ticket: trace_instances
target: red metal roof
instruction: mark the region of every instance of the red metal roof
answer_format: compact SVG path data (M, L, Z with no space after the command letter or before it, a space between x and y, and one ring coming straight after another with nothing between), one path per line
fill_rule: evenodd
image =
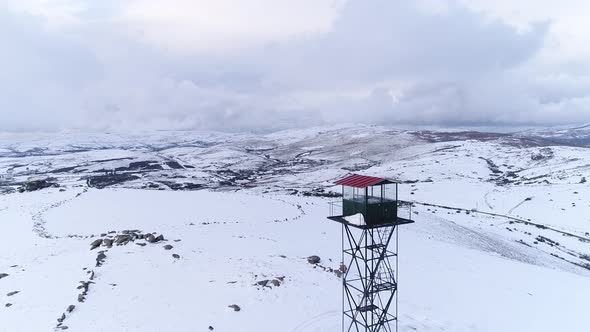
M353 174L353 175L347 177L339 180L334 183L340 185L359 188L363 188L383 183L391 183L390 181L383 178Z

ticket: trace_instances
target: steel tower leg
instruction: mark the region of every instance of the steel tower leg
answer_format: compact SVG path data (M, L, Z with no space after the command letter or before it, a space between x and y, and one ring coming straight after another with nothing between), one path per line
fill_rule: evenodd
M397 238L397 227L393 225L370 229L359 229L344 224L342 234L343 256L343 263L348 267L343 276L343 331L368 332L397 331Z

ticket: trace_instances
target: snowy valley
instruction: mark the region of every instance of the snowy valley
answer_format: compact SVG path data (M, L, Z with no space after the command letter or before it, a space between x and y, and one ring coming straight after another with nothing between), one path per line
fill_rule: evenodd
M400 229L399 331L587 331L590 323L586 314L590 288L590 131L585 127L522 131L515 133L488 133L472 131L406 130L377 126L343 125L259 134L233 134L214 132L75 133L44 134L0 133L0 305L0 331L153 331L340 332L341 314L341 226L327 220L329 202L339 199L340 190L333 181L352 173L380 176L399 181L400 197L406 203L402 213L416 222ZM308 256L319 255L321 262L310 265Z

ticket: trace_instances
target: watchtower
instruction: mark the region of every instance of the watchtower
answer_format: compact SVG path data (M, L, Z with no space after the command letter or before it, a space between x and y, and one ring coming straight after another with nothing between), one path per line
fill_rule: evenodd
M412 223L412 220L398 217L398 183L382 178L358 175L352 175L335 182L342 187L342 202L331 202L329 219L342 224L342 243L344 271L343 278L343 302L342 331L365 331L375 332L386 331L397 331L398 245L399 232L397 226Z

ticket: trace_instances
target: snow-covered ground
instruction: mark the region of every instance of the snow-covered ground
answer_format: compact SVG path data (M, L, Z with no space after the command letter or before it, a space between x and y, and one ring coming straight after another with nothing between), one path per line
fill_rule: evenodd
M589 322L585 314L590 292L590 224L590 192L586 178L590 179L590 149L549 142L539 136L469 133L415 132L364 126L341 126L287 131L267 135L173 132L118 134L0 134L0 277L0 323L0 331L52 331L67 326L70 331L210 331L330 331L341 331L341 278L321 267L338 268L341 261L341 227L326 219L331 198L332 180L353 172L399 179L401 199L414 203L410 215L416 222L400 229L399 331L587 331ZM57 185L40 190L20 193L17 189L30 180L46 180ZM90 249L91 242L111 237L123 243ZM307 263L307 256L321 256L320 267ZM151 233L166 239L152 243L144 238ZM240 312L228 306L239 305Z

